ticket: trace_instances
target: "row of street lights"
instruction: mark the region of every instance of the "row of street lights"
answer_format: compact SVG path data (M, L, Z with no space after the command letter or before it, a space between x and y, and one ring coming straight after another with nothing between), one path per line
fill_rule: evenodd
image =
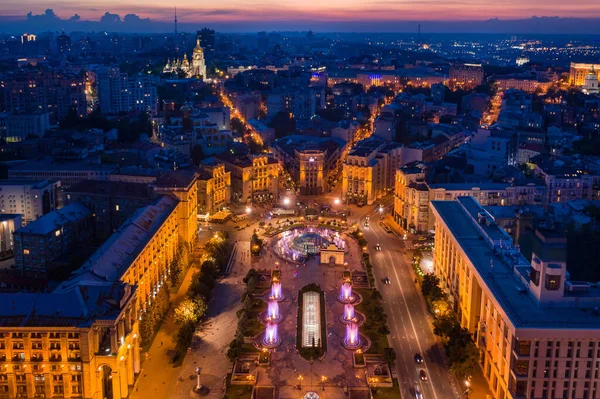
M299 384L298 386L300 391L302 388L302 380L304 379L302 375L300 374L298 374L298 379ZM325 389L325 384L327 380L327 377L325 376L321 376L322 388L323 392Z

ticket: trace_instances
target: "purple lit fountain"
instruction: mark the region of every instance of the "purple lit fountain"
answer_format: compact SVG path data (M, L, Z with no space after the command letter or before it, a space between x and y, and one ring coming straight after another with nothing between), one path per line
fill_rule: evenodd
M278 335L278 325L270 322L266 324L266 328L263 339L262 338L262 343L265 348L276 348L281 344L281 340Z
M267 322L271 322L276 323L280 322L282 319L282 315L280 314L278 301L274 299L269 299L267 307L267 311L264 317Z
M344 319L348 321L355 319L355 315L354 306L351 304L346 304L344 307Z
M362 344L360 339L358 325L353 322L346 324L346 332L345 337L342 342L343 346L347 349L354 350L361 348Z
M283 296L281 282L280 282L276 280L272 282L271 288L271 292L269 298L270 300L274 300L278 302L284 301L285 297Z
M349 304L354 303L355 299L355 298L352 294L352 285L348 282L346 282L342 284L338 298L338 301L345 304Z

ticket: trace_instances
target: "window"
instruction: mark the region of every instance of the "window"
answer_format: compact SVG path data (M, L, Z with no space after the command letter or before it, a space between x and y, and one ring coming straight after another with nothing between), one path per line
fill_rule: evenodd
M554 291L559 290L561 283L561 277L557 275L546 275L545 287L547 290Z

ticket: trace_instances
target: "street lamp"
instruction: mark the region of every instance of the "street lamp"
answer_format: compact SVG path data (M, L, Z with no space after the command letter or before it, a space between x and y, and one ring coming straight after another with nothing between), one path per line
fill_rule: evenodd
M290 199L289 197L285 197L283 200L283 204L287 206L290 204Z
M301 374L299 374L298 376L299 386L300 391L302 388L302 382L303 378Z
M468 399L469 392L470 386L470 382L467 378L467 380L465 380L466 389L465 391L465 395L466 399Z
M199 391L200 391L201 387L200 381L201 369L202 368L198 367L196 368L197 380L196 390Z
M247 214L249 215L252 211L251 207L249 205L248 208L247 206L245 210L246 214Z
M325 383L327 379L327 377L325 376L321 376L322 388L323 392L325 389Z
M335 198L334 201L334 205L339 205L341 202L342 201L338 198Z

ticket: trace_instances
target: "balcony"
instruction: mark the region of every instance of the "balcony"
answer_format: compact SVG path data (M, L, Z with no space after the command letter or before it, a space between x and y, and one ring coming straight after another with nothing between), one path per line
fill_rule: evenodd
M62 361L62 356L60 355L51 355L49 359L49 361L54 362L58 362Z

